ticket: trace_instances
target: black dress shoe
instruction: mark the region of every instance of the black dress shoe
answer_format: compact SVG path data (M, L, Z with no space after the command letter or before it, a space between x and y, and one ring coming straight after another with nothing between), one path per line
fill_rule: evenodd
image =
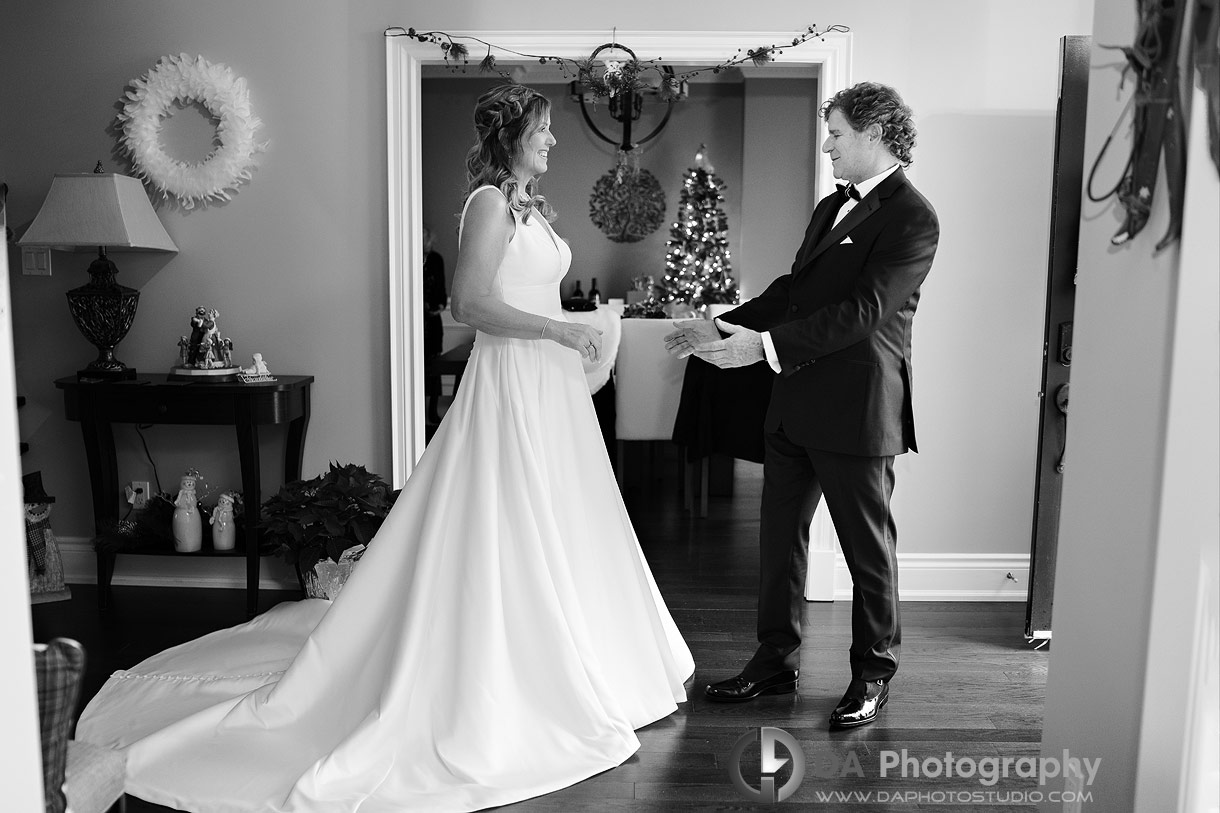
M765 694L786 694L795 692L798 685L798 670L785 670L758 681L750 681L739 675L730 679L708 685L705 689L705 697L709 700L720 702L741 702L750 700Z
M864 681L853 680L852 684L830 716L829 721L831 730L850 728L866 725L875 721L881 709L888 702L889 690L889 682L884 680Z

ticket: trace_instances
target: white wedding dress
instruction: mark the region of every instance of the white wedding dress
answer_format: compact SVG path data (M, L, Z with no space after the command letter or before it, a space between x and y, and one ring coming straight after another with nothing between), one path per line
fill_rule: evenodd
M479 332L456 398L385 522L337 599L283 603L253 620L165 651L109 679L78 721L77 738L128 752L128 794L187 811L354 812L472 810L506 804L560 789L623 763L640 746L633 730L673 713L695 665L661 597L626 514L607 456L578 354L551 341L500 338ZM566 246L537 213L517 226L499 273L504 302L526 311L564 320L558 288L572 257Z

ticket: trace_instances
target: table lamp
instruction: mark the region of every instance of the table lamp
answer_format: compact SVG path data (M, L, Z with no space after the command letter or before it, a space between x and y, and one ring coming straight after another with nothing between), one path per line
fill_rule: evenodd
M130 176L101 172L100 161L93 173L57 173L40 210L17 245L77 251L97 249L98 255L88 269L91 279L86 284L67 292L70 313L78 329L98 350L98 357L77 374L79 379L126 379L135 377L136 371L115 358L114 350L132 327L140 292L116 283L117 266L107 258L107 250L177 252L177 248L159 220L140 181Z

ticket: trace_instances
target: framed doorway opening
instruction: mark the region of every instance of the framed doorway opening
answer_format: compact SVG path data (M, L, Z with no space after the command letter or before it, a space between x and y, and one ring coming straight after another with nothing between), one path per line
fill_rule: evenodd
M388 272L389 278L392 481L395 488L405 483L425 447L422 299L422 151L421 83L424 65L445 64L440 49L407 36L401 28L386 30L388 218ZM657 32L619 31L615 40L629 44L644 60L658 55L673 63L716 64L748 42L787 42L793 32ZM547 54L574 59L584 58L606 40L606 32L455 31L454 37L475 37L512 51ZM774 63L816 66L822 87L832 92L850 83L851 33L832 33L774 54ZM829 194L834 184L828 158L819 157L817 198ZM817 144L826 140L825 121L818 118L816 132ZM510 66L513 61L505 57L497 63Z

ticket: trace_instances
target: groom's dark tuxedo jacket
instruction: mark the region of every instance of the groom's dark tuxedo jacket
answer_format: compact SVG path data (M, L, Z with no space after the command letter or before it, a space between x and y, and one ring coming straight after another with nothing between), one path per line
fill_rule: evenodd
M782 427L789 440L808 448L853 455L886 456L917 450L912 409L911 329L922 283L930 269L940 234L935 210L898 168L860 201L837 226L831 227L844 198L836 192L817 204L790 273L775 280L761 295L724 315L724 320L771 334L782 372L775 379L764 429L771 433Z

